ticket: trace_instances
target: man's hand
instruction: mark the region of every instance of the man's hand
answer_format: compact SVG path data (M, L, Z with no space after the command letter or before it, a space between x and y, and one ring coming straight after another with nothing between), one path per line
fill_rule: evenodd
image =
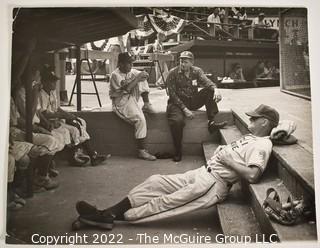
M139 81L143 81L147 79L148 79L149 75L147 72L143 71L142 71L137 75L136 79Z
M194 118L194 114L192 113L193 112L188 109L188 108L184 108L183 111L185 116L189 119L193 119Z
M228 167L232 167L232 165L234 161L231 155L227 150L228 149L223 149L217 153L217 159L223 164Z
M217 155L220 151L226 147L226 145L221 145L219 146L218 146L216 150L214 152L213 156Z
M38 133L40 133L48 135L52 135L51 132L46 129L42 127L37 125L33 125L33 132Z
M215 87L214 93L213 100L217 103L222 100L222 97L219 90L216 88Z

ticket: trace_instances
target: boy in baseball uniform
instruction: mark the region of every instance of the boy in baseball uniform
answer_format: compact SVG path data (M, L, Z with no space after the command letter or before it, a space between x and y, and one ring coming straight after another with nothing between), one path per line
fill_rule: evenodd
M40 107L39 111L40 117L42 122L47 124L49 130L53 130L61 128L68 131L75 149L74 153L77 153L80 147L84 149L88 154L92 166L98 165L107 159L107 156L99 154L93 150L89 142L90 137L86 129L86 122L85 120L63 110L58 106L56 92L56 83L59 78L48 68L44 68L41 72L41 81L44 87L40 90L39 97L39 103ZM87 156L83 154L83 157ZM73 156L74 159L77 156Z
M151 161L156 160L156 157L150 154L146 149L145 141L147 134L147 123L143 112L154 113L154 111L148 99L149 88L147 80L148 76L149 76L147 72L137 70L132 68L133 57L127 52L123 53L120 53L118 57L118 68L110 74L110 89L109 93L112 101L112 109L120 118L134 126L139 158ZM138 102L141 94L145 105L140 109Z
M269 136L272 129L278 125L279 119L279 113L274 109L265 105L260 105L257 109L246 113L250 118L250 123L248 127L251 133L232 143L224 146L219 146L210 160L208 161L207 166L203 166L197 169L188 171L182 174L168 175L153 175L141 184L132 189L124 199L115 205L104 210L99 210L85 201L78 202L76 206L77 210L80 215L80 221L90 225L97 226L108 229L112 229L114 220L125 220L134 223L148 222L182 214L199 209L207 208L224 200L233 184L242 178L250 183L254 183L258 181L265 169L272 150L272 143Z

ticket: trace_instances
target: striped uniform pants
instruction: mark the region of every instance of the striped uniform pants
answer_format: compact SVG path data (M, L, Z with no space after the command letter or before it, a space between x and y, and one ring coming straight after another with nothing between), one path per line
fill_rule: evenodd
M132 208L127 211L124 215L126 220L130 221L132 223L137 223L148 222L166 218L182 214L202 208L207 208L225 199L228 193L229 189L224 181L221 179L208 172L206 168L203 166L197 169L181 174L169 175L154 175L150 177L144 182L131 190L128 195Z

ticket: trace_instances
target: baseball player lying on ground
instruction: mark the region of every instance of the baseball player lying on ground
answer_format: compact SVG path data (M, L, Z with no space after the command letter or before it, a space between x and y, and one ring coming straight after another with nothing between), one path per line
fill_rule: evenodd
M123 200L111 207L104 210L99 210L95 207L84 201L79 201L75 207L80 215L80 221L86 224L108 229L112 229L115 220L124 220L133 223L139 223L157 220L189 212L195 210L209 207L222 201L226 198L231 186L241 178L246 180L250 183L254 183L258 181L265 169L272 150L272 143L269 136L273 128L277 127L279 120L279 113L274 109L265 105L260 105L257 109L246 113L250 118L250 123L248 128L252 134L245 135L240 139L227 145L218 147L211 159L207 162L207 167L203 166L197 169L188 171L183 174L167 175L153 175L141 184L132 189L127 196Z

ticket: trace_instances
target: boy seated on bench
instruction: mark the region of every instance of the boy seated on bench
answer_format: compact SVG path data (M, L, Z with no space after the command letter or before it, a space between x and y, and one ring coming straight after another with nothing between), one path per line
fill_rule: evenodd
M188 171L182 174L168 175L154 175L150 177L141 184L132 189L126 197L118 203L104 210L99 210L95 207L84 201L80 201L76 204L76 208L80 216L78 220L89 225L96 226L108 229L112 229L115 220L125 220L134 223L148 222L186 213L192 211L209 207L223 201L226 197L232 185L242 178L250 183L254 183L258 181L266 168L268 160L272 150L272 143L270 139L271 130L277 126L279 122L279 113L273 108L265 105L261 105L256 109L246 113L250 118L250 123L248 128L252 134L245 135L240 139L227 145L219 146L207 164L197 169Z
M41 80L43 87L40 91L39 97L40 111L40 118L42 122L47 124L47 128L50 130L61 127L68 130L71 136L71 140L75 148L75 152L81 147L87 152L92 166L98 165L107 159L107 155L102 155L93 150L90 143L90 137L86 129L86 124L85 120L63 110L58 106L57 102L56 91L56 83L59 78L48 68L44 68L41 72ZM87 157L83 154L83 158ZM83 164L85 165L85 161Z

